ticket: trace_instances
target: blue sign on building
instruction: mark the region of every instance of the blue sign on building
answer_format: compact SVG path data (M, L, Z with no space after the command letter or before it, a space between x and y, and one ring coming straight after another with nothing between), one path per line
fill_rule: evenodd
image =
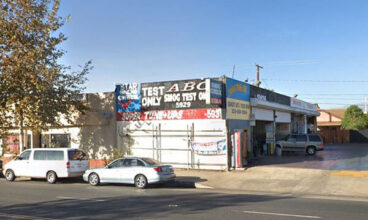
M116 108L117 112L137 112L141 111L141 104L140 85L137 83L123 83L125 84L120 84L116 85L115 94L116 92Z
M250 99L250 87L247 83L229 78L226 78L226 97L228 98L237 99L235 100L249 101Z
M250 118L250 110L251 112L250 105L250 88L249 84L236 80L230 78L226 78L226 119L249 120Z

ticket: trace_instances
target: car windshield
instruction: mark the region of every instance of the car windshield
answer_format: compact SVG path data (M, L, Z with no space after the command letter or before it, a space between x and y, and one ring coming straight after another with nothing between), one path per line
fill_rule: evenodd
M150 158L143 158L141 159L147 163L147 164L152 165L160 165L161 163L160 162Z

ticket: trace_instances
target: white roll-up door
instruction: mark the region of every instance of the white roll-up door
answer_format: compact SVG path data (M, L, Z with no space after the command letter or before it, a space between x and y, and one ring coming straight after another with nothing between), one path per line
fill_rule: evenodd
M276 122L281 123L290 123L291 121L291 114L286 112L282 112L276 111L276 116L277 114L276 121Z
M273 111L271 110L257 108L253 107L252 110L252 115L254 115L255 120L269 121L273 121Z

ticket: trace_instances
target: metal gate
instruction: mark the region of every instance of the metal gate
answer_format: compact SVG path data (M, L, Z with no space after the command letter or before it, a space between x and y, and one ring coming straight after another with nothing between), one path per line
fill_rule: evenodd
M146 122L137 126L132 123L126 126L125 133L121 141L125 142L130 141L126 145L131 156L146 157L151 157L163 163L172 165L179 168L198 169L227 169L227 143L226 126L224 120L214 120L210 121L198 120L186 121L164 121Z

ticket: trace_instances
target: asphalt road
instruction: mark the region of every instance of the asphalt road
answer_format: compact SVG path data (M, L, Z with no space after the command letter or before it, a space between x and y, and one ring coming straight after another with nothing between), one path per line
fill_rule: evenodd
M267 156L261 157L253 161L252 166L265 165L273 165L286 167L303 168L319 169L334 170L368 170L368 144L333 144L324 146L324 151L319 151L313 156L309 156L302 152L297 153L295 152L284 152L282 157L274 156Z
M52 185L42 181L24 181L8 182L1 177L0 182L0 219L124 219L222 219L255 219L259 220L270 219L274 220L281 219L362 219L366 220L368 216L368 202L294 197L287 196L252 195L235 192L228 193L219 191L194 189L174 185L167 187L153 187L142 190L136 189L132 186L120 185L106 185L95 187L76 181L66 181Z

